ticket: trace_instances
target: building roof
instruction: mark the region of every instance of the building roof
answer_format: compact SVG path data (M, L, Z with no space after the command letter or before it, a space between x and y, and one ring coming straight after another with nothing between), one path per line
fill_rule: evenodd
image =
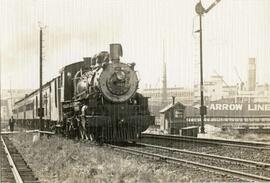
M183 103L177 102L174 104L172 104L172 103L166 106L166 107L159 111L160 113L164 113L171 109L172 108L174 108L178 106L182 107L184 110L185 106L186 105L181 104Z

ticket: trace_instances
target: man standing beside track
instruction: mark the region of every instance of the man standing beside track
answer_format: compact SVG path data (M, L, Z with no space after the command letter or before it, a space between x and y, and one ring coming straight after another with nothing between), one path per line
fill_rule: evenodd
M9 118L9 123L10 131L13 132L14 130L15 121L12 115L10 119Z
M84 139L88 140L88 138L86 132L86 111L88 107L86 107L88 106L84 104L81 109L81 135L82 139Z

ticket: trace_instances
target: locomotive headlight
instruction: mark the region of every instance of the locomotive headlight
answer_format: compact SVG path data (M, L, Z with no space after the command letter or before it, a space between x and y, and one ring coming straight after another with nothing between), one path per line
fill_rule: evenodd
M125 79L126 75L124 71L118 71L116 74L117 79L122 81L123 80Z

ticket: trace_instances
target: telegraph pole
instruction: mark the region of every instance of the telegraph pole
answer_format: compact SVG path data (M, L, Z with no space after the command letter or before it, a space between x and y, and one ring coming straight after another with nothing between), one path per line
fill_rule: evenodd
M202 40L202 18L203 14L204 14L210 11L220 0L215 0L215 2L210 5L207 9L204 9L204 8L201 3L201 0L196 4L195 9L196 12L199 16L200 31L199 29L200 37L200 100L201 104L200 108L201 122L201 133L205 133L205 130L204 117L207 113L207 109L205 105L204 104L204 94L203 89L204 91L203 84L203 57Z
M44 111L43 113L42 97L42 62L43 58L42 53L43 50L42 45L43 45L42 43L43 39L42 41L42 36L43 32L42 32L43 27L40 26L40 74L39 72L40 76L40 80L39 85L40 83L39 94L40 94L39 98L40 104L38 112L39 112L40 125L40 129L42 132L44 127L43 120L43 115Z
M201 104L200 108L201 122L201 133L205 133L205 130L204 125L205 127L204 120L204 115L206 115L207 111L206 112L206 107L204 105L204 92L203 85L204 87L203 78L203 55L202 50L203 52L202 47L202 15L199 15L200 25L200 96Z
M43 54L43 29L44 29L47 27L41 22L44 21L44 10L45 2L46 1L42 0L39 2L41 3L39 9L40 7L40 20L43 20L38 22L40 30L40 60L39 58L40 64L40 80L39 85L40 83L39 94L40 94L39 97L40 104L39 107L39 113L40 129L41 131L44 130L44 123L43 118L44 112L43 107L42 90L42 74L43 68L42 70Z

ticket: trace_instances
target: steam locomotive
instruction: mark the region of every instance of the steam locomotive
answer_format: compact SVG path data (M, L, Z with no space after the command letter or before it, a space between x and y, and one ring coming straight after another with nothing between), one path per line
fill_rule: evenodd
M122 48L120 44L110 44L110 53L104 51L92 57L86 57L83 61L74 63L66 66L60 70L60 75L42 86L42 93L43 99L42 104L43 108L39 110L39 90L35 91L16 102L13 111L14 117L19 125L28 127L32 129L39 128L41 124L39 122L39 115L43 115L45 129L60 128L65 134L69 134L71 122L75 116L80 116L84 113L83 117L85 121L86 132L96 139L101 138L106 141L125 141L129 139L134 139L139 136L141 132L145 131L150 125L154 124L154 116L151 116L148 107L148 98L137 92L139 81L137 73L134 69L136 63L124 63L119 60L122 55Z

